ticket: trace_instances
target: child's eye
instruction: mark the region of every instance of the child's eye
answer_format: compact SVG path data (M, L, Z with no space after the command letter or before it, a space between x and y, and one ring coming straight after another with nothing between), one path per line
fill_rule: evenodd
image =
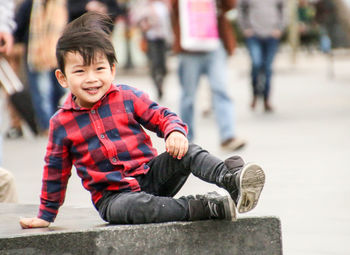
M106 68L104 67L100 66L102 67L98 67L97 70L104 70Z
M84 72L84 70L80 69L76 70L75 69L74 73L80 73Z

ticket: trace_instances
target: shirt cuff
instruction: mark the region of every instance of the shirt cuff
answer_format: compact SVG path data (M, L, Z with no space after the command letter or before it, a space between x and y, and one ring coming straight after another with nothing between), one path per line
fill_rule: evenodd
M54 222L55 218L56 218L57 214L48 212L49 211L40 210L37 216L39 218L49 222Z

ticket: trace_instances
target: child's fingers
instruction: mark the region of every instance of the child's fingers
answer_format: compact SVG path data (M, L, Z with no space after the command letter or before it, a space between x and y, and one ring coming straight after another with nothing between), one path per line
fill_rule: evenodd
M178 153L177 158L177 159L181 159L183 157L184 153L184 146L181 146Z
M181 133L176 131L170 134L166 141L166 149L169 154L173 157L176 158L181 159L184 154L187 150L188 142L187 138Z
M185 140L180 147L180 148L177 158L180 159L187 153L188 148L188 144L187 140Z
M23 229L30 228L31 226L31 222L32 224L33 219L27 218L24 218L20 219L20 224Z
M172 139L168 139L166 142L166 151L172 156L173 156L174 148L174 141Z
M180 147L179 149L180 145L176 142L175 143L174 148L172 156L175 158L177 158L179 153Z

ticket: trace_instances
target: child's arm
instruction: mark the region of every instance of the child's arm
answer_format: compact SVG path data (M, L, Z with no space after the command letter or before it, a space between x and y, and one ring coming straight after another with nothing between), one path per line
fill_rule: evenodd
M134 111L135 119L138 123L142 125L149 130L153 131L160 137L167 139L170 133L177 131L181 133L185 136L187 135L187 127L177 115L169 109L165 107L160 106L155 102L149 99L147 94L134 88L128 87L130 94L125 98L130 100L130 96L133 103L133 108L130 110Z
M57 121L58 117L53 117L50 121L50 127L49 138L45 158L45 162L42 185L42 190L40 198L41 201L39 211L37 217L25 218L20 219L20 224L22 228L33 228L48 227L51 221L53 222L58 212L59 207L63 204L65 196L68 180L71 174L71 170L72 164L69 153L68 142L65 140L67 136L66 129L62 127L61 123ZM62 118L58 120L62 120Z
M48 227L50 224L50 222L44 220L36 217L32 217L34 218L24 218L20 219L20 224L23 229L32 228L41 228Z
M168 136L166 140L166 150L169 154L175 158L180 159L187 153L188 149L188 140L184 134L178 131L172 131Z

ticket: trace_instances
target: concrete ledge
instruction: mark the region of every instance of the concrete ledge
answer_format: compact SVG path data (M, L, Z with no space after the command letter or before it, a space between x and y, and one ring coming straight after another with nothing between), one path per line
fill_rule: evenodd
M279 219L273 217L251 218L240 218L237 222L215 221L181 222L176 222L157 224L131 225L109 225L100 220L93 208L73 208L63 207L56 222L48 229L33 229L23 230L19 228L18 220L20 216L30 216L35 215L38 206L30 205L22 205L0 204L0 254L8 255L21 254L31 255L46 254L85 254L96 254L100 255L109 254L198 254L223 254L248 255L252 254L261 255L282 255L281 223Z

